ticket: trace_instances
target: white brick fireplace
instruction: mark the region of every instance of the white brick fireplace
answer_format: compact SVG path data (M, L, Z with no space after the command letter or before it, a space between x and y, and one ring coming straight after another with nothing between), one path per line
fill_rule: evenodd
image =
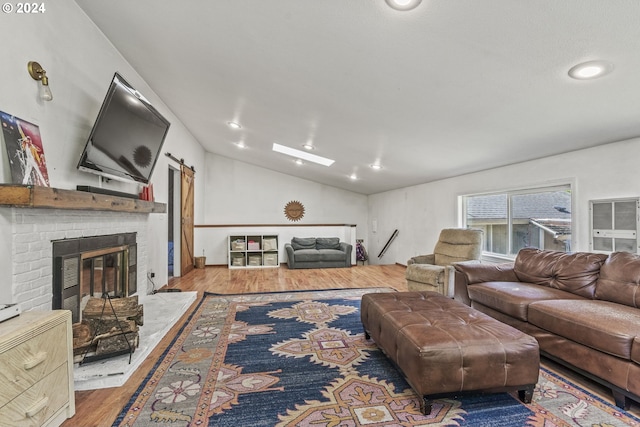
M146 279L148 244L148 215L140 213L39 208L20 208L2 207L0 211L0 238L2 245L0 252L0 303L19 303L23 311L34 309L50 311L52 302L53 263L52 256L52 240L137 232L137 272L138 294L150 293L150 285Z

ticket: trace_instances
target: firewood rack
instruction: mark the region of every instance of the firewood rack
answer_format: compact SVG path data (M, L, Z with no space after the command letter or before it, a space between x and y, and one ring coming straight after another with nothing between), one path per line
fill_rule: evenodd
M89 363L126 354L129 353L129 364L131 364L132 359L132 355L135 350L132 346L127 337L123 327L119 320L115 309L111 301L111 296L106 292L104 292L101 297L103 300L103 304L101 314L98 321L101 322L104 315L107 302L108 302L112 313L126 343L128 348L108 353L109 354L102 354L88 355L91 347L86 348L78 365L81 366L86 363ZM95 339L100 329L96 326L91 342Z

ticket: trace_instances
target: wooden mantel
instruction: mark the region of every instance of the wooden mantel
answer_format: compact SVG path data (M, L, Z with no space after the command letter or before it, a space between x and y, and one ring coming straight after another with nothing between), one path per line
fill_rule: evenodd
M0 206L24 208L43 208L79 210L111 211L137 213L166 213L166 204L122 197L71 190L67 190L38 186L20 185L0 184Z

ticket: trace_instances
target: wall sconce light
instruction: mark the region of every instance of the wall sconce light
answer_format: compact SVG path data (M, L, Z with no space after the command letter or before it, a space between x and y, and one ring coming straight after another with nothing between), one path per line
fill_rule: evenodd
M51 101L53 97L52 93L49 87L48 77L46 76L46 72L39 63L31 60L28 64L28 71L31 77L35 80L41 81L41 84L39 88L39 95L42 100L47 101Z

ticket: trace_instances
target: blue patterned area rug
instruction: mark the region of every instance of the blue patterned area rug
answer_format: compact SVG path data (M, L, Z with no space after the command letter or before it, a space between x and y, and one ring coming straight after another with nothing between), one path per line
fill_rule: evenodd
M426 417L420 413L418 398L373 342L365 340L359 315L360 299L364 293L394 291L386 288L309 291L235 295L206 295L112 426L147 427L225 426L230 427L266 426L527 426L535 427L586 426L594 427L640 426L640 420L618 409L546 370L541 369L532 404L521 404L516 395L507 393L440 400L434 403L432 413Z

